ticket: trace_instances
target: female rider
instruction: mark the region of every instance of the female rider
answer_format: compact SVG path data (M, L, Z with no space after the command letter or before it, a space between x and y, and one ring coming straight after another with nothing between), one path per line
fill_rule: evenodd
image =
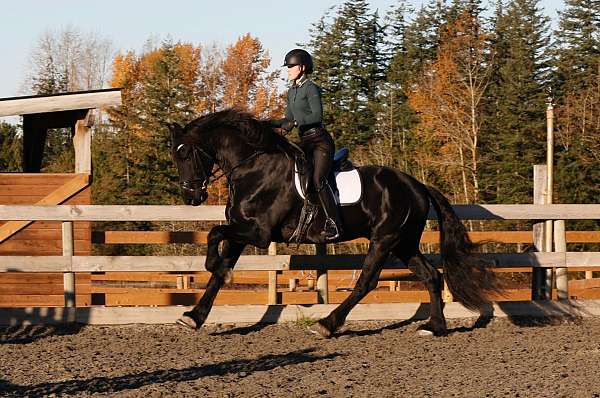
M287 96L287 104L284 118L271 121L271 125L290 132L294 127L298 128L301 141L300 146L313 164L313 184L325 213L326 220L322 234L325 241L334 240L342 234L339 212L331 188L328 183L327 178L331 169L335 148L333 140L323 125L323 112L320 87L308 79L308 75L313 72L313 63L311 55L303 49L293 49L286 54L284 64L288 69L288 79L291 83Z

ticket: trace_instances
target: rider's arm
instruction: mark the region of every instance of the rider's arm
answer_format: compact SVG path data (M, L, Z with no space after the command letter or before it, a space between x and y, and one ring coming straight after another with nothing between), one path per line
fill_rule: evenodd
M311 84L306 87L307 92L306 94L311 113L303 115L299 115L296 119L298 126L311 125L317 125L323 123L323 112L320 89L315 84Z
M282 126L288 122L292 122L294 121L294 117L290 109L289 102L289 97L288 99L288 104L286 107L285 113L285 117L280 119L274 119L270 121L271 126L274 127L278 128L282 128Z

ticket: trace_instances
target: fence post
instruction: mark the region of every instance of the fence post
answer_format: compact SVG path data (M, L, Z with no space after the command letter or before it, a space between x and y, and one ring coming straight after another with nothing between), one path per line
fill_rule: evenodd
M317 291L318 303L323 304L328 304L328 277L327 270L317 270ZM315 244L315 251L317 256L323 256L327 255L327 248L326 244Z
M537 267L533 267L532 272L532 300L547 300L551 298L551 283L552 269L548 269ZM547 183L547 169L546 165L534 165L534 193L533 198L534 204L544 204L546 201L545 195ZM545 252L549 250L546 247L546 233L545 222L541 221L533 224L533 240L535 248L539 252Z
M593 277L593 271L585 271L585 279L592 279Z
M64 294L64 307L75 307L75 276L73 272L66 272L63 274ZM73 257L74 251L73 228L73 222L62 222L62 240L63 256Z
M568 269L564 267L556 268L556 280L557 298L560 300L565 300L569 298L568 291ZM566 250L566 243L565 220L555 220L554 223L554 237L555 251L564 253Z
M277 301L277 271L268 271L268 305L274 305L278 304ZM269 255L277 255L277 246L275 242L273 242L269 245L268 252Z

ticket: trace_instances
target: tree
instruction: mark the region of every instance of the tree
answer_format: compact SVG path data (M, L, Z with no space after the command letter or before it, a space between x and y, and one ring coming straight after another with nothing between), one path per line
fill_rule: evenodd
M488 85L491 71L489 50L486 41L486 34L482 31L478 20L467 11L463 11L452 24L448 24L439 47L436 61L424 69L422 75L412 83L412 90L409 95L409 103L419 114L418 130L427 139L437 141L442 158L435 161L442 164L445 174L450 174L450 185L455 185L454 190L462 193L462 201L470 203L479 201L479 152L482 117L482 101ZM458 180L462 182L460 191L456 187L452 176L459 176Z
M566 0L564 10L559 12L559 24L555 34L556 39L553 50L555 72L553 82L553 88L556 95L576 93L579 89L584 89L596 83L600 66L600 1Z
M492 49L495 55L489 94L486 98L486 118L483 128L486 132L482 141L482 149L487 156L486 162L480 169L484 183L481 190L484 202L503 203L532 203L531 183L533 176L533 165L543 163L545 158L545 113L549 75L548 47L549 43L549 18L543 15L538 0L512 0L504 7L499 3L493 22Z
M17 126L4 122L0 122L0 172L12 172L21 171L21 149L22 145Z
M222 107L223 99L223 72L222 68L223 62L223 53L214 45L211 47L203 47L199 74L198 89L199 98L198 113L203 114L211 112L215 112Z
M223 62L223 106L228 107L234 107L251 112L258 117L268 118L281 112L282 106L275 82L277 72L267 73L270 63L269 53L264 50L260 41L248 33L240 38L226 50L226 56Z
M314 80L323 90L323 97L327 128L331 131L338 143L353 146L366 143L374 133L375 121L378 103L377 98L378 86L384 77L383 62L384 58L380 51L383 40L383 31L377 13L370 13L366 1L345 2L337 11L337 15L330 22L323 18L313 26L312 37L309 46L315 60Z
M600 110L600 3L596 1L566 0L564 10L560 12L558 28L555 32L556 40L553 53L555 70L552 86L556 97L556 142L557 174L562 184L557 184L558 200L569 203L596 203L599 194L600 176L597 165L600 160L599 118Z
M197 116L198 102L198 76L200 69L200 49L188 43L174 43L170 40L165 40L159 48L153 49L138 57L133 52L117 56L114 63L113 85L123 87L123 104L120 109L111 113L111 121L123 134L116 137L124 151L123 158L125 162L119 173L126 181L124 200L149 204L164 203L177 203L179 195L175 178L177 174L170 157L170 137L166 123L171 122L185 124Z
M73 27L68 27L60 31L46 31L38 39L30 55L30 64L28 73L24 83L24 91L38 95L42 95L85 90L100 89L106 86L107 82L109 65L112 58L111 44L109 40L92 33L86 34ZM48 131L42 167L45 171L62 172L69 172L73 170L74 154L70 129L52 129Z
M112 44L109 40L93 33L85 33L75 27L68 27L58 31L46 30L38 39L30 54L29 69L25 82L25 91L35 94L51 94L59 92L65 92L98 89L105 87L108 83L110 66L113 56Z

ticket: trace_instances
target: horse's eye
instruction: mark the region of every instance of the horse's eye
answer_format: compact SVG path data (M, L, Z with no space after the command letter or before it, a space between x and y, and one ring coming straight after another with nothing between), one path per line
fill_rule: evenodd
M182 159L186 159L189 155L189 147L183 144L181 144L177 147L176 151L177 155Z

